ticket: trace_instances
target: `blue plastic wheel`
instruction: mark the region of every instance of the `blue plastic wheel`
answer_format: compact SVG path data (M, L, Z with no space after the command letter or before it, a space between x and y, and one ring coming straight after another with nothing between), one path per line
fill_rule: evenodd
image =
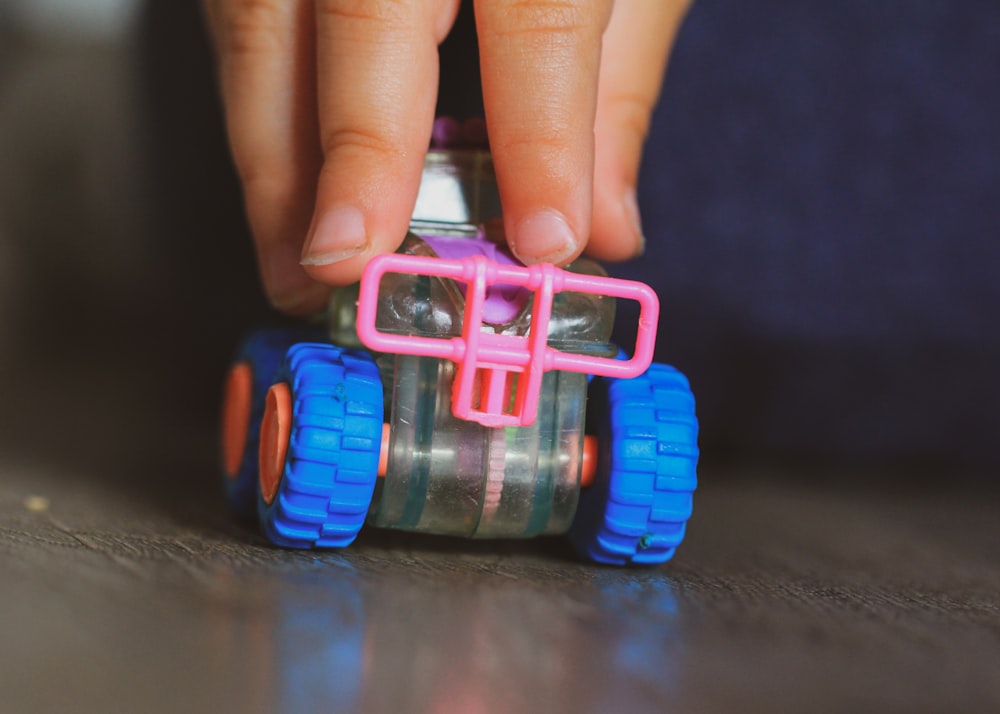
M699 453L697 443L698 424L694 409L694 398L686 378L673 367L654 363L644 375L630 380L597 378L591 383L588 410L600 440L597 482L582 491L570 538L581 555L595 561L610 564L658 564L669 560L684 537L686 524L692 512L693 492L697 486L696 468Z
M275 380L275 376L288 349L297 342L322 340L323 333L317 329L297 327L260 329L249 334L239 347L227 380L223 411L222 438L222 479L227 500L231 508L241 517L250 518L256 514L256 491L257 487L259 435L267 391Z
M288 399L284 407L268 405L262 428L261 462L258 495L258 511L263 533L276 545L295 548L344 547L353 542L365 521L377 478L383 423L383 392L380 374L372 356L365 352L345 349L326 344L297 344L289 350L267 400ZM276 443L278 456L272 461L269 448Z

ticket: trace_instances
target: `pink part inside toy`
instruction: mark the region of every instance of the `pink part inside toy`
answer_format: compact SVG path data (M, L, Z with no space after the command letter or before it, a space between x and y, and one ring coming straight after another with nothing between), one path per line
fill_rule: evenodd
M357 325L359 338L370 349L382 352L436 357L451 360L457 365L452 394L453 415L491 427L531 425L535 420L543 374L552 369L620 378L632 378L644 372L652 361L659 305L654 291L649 286L633 281L571 273L546 263L527 267L495 263L480 254L458 259L440 259L414 255L391 254L378 256L369 263L361 281ZM628 361L563 352L547 346L548 327L554 295L565 290L635 300L641 306L634 354ZM462 334L458 337L442 338L390 334L379 331L375 324L381 277L388 272L448 278L466 286L466 302ZM531 327L527 335L502 335L482 330L488 287L499 284L524 289L534 296Z

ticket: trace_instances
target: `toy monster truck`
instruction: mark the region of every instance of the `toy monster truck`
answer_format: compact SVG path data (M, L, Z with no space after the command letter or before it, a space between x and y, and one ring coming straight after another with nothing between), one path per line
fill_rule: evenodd
M347 547L366 522L374 526L479 538L504 538L567 533L581 555L606 564L659 563L668 560L682 540L691 511L698 455L694 400L685 377L669 365L651 364L659 304L651 288L640 283L609 278L595 262L582 258L561 270L551 265L523 266L486 234L499 225L500 206L489 153L478 149L432 149L428 154L410 231L397 253L372 259L360 284L336 290L327 308L327 331L261 330L247 338L228 377L223 419L223 471L229 501L238 512L257 515L266 537L282 547ZM640 304L639 330L631 359L610 342L616 298L632 299Z

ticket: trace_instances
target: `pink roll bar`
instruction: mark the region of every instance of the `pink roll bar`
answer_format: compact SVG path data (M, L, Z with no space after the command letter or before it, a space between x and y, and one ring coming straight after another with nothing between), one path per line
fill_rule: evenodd
M366 267L361 282L356 329L363 344L374 351L434 357L451 360L457 366L452 393L452 409L455 416L491 427L532 425L536 417L542 378L545 371L558 370L629 379L645 372L652 360L659 309L658 298L650 286L634 281L572 273L546 263L524 267L498 264L479 255L456 260L399 254L385 254L375 257ZM623 360L563 352L546 345L554 295L565 290L635 300L640 306L635 350L631 359ZM387 272L448 278L468 285L462 336L438 338L380 332L375 326L380 281ZM487 287L496 284L522 287L534 293L531 324L527 336L503 335L481 331ZM513 374L518 375L512 401L510 394Z

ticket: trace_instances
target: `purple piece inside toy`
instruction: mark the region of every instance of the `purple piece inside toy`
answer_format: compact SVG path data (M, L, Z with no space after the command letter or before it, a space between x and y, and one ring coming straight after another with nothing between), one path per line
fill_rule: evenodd
M477 148L484 149L488 147L488 139L485 122L482 118L473 118L462 122L450 117L438 117L433 123L431 147L443 149L468 148Z
M488 240L480 234L474 238L435 236L421 236L440 258L460 260L475 255L481 255L498 264L518 266L522 264L503 248ZM519 286L496 284L488 287L483 312L483 320L493 324L505 324L515 319L521 312L531 295L531 291ZM464 296L466 287L463 282L458 284Z

